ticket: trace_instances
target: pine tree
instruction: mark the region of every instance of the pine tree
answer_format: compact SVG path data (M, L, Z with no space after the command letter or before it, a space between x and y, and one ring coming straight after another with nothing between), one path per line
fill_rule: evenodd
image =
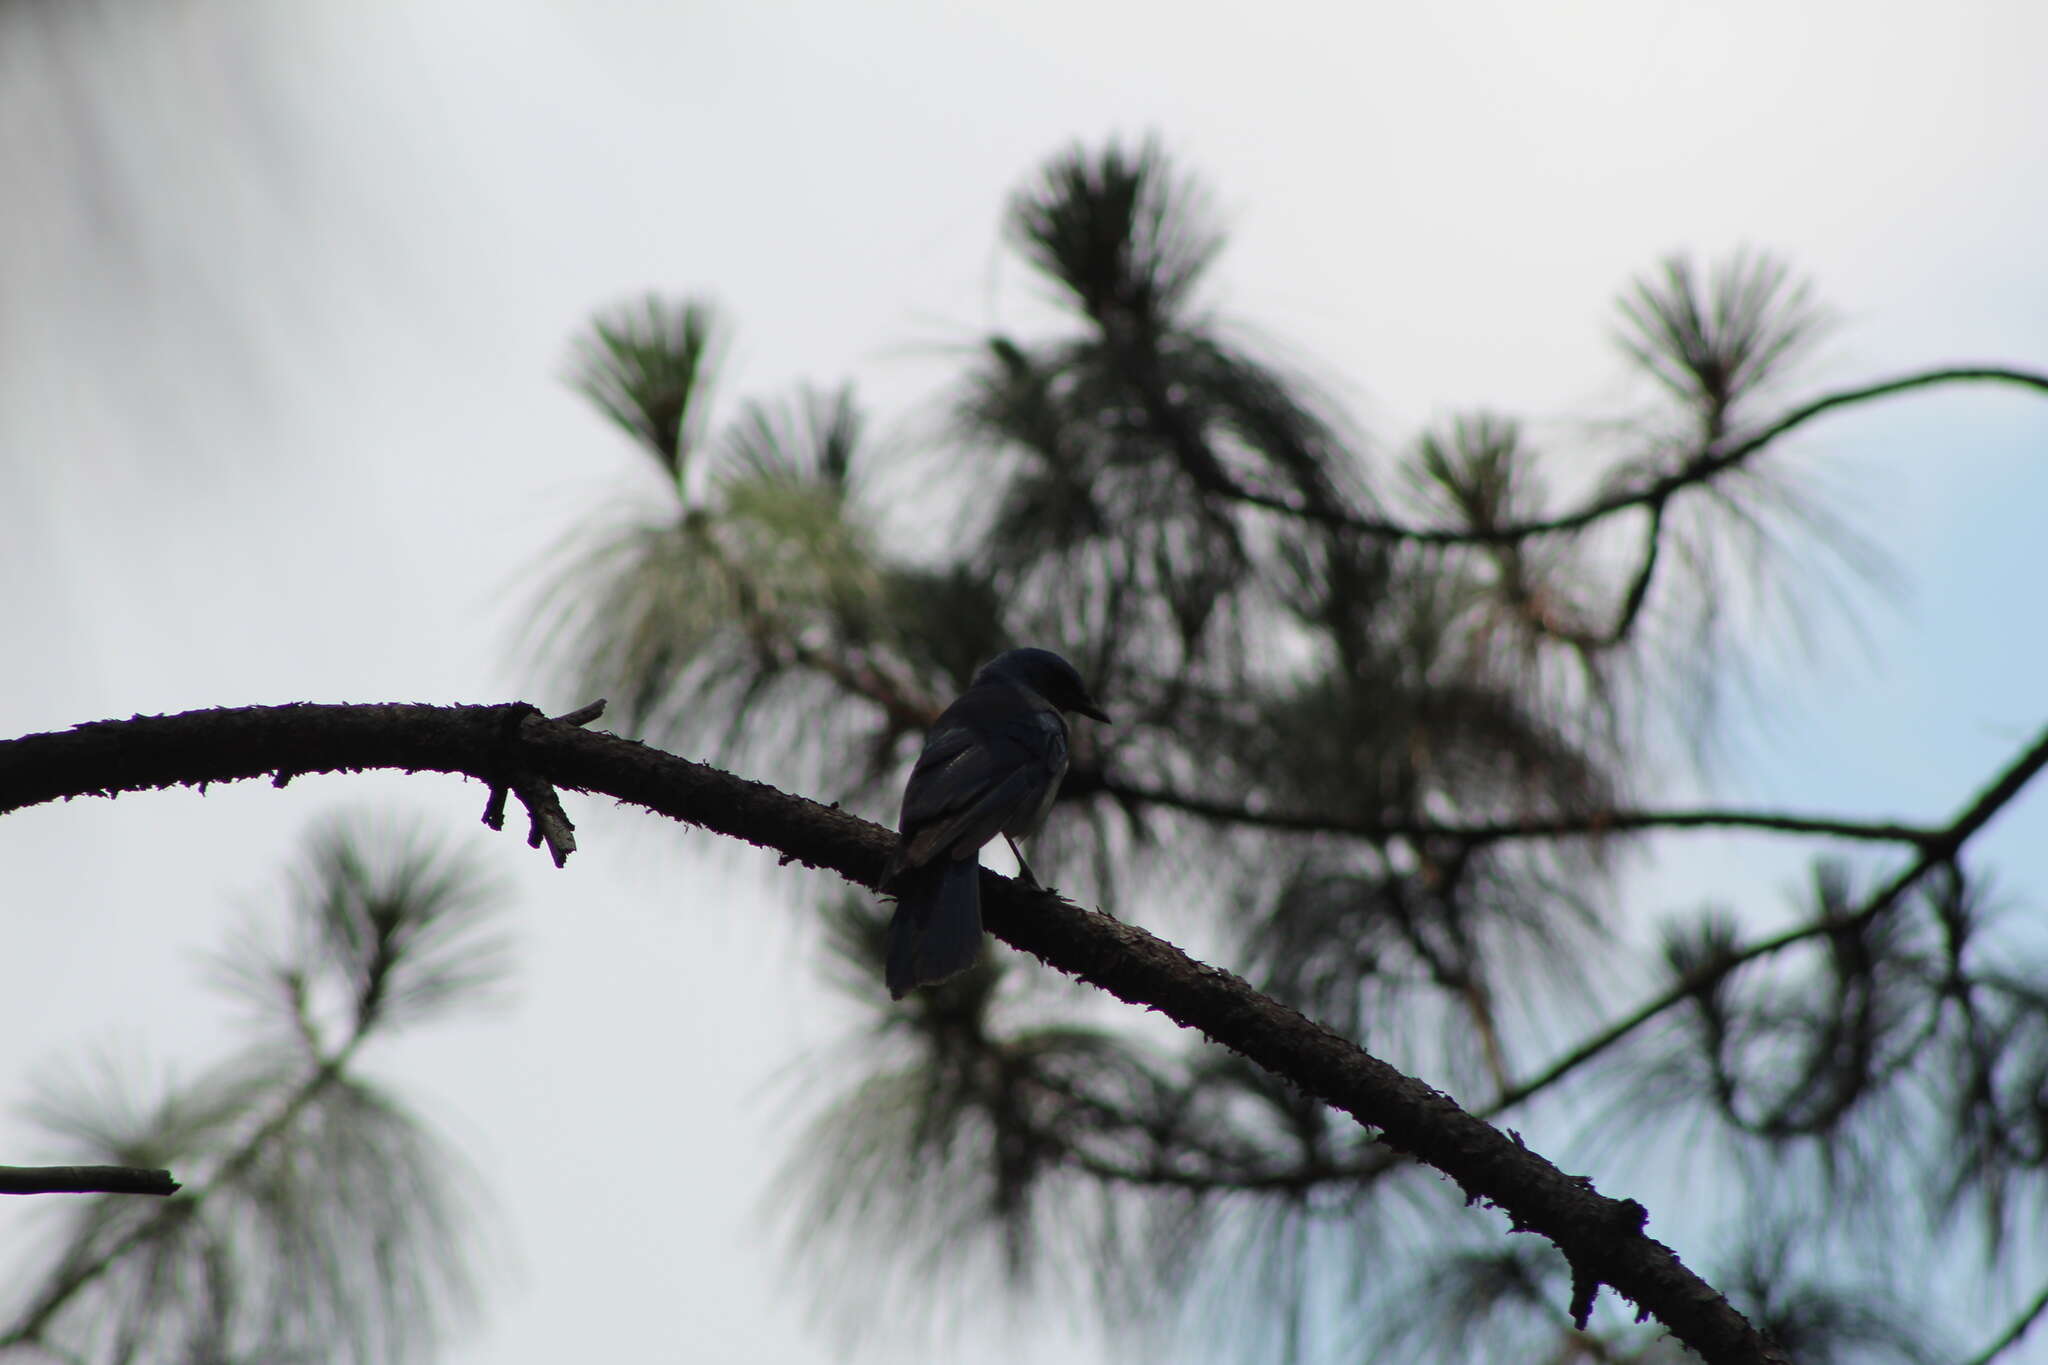
M1710 747L1753 640L1841 609L1874 558L1800 478L1792 442L1824 414L1921 388L1981 382L2044 386L2018 370L1933 370L1803 397L1799 378L1827 316L1786 264L1749 252L1706 266L1674 257L1622 293L1615 339L1654 401L1587 427L1574 452L1602 457L1598 478L1559 494L1559 460L1510 415L1477 410L1377 452L1314 386L1241 341L1205 288L1222 240L1194 186L1152 144L1061 153L1009 205L1009 239L1066 308L1063 331L985 339L959 383L944 448L916 454L917 499L877 497L907 457L873 451L852 392L808 392L713 423L708 382L724 322L707 302L649 299L601 315L577 349L572 380L654 460L661 490L626 521L591 528L559 564L536 645L577 688L622 698L634 732L881 813L926 724L983 659L1014 643L1047 644L1074 659L1118 724L1083 736L1044 846L1058 882L1203 954L1499 1122L1530 1113L1595 1117L1629 1145L1699 1137L1723 1219L1719 1284L1797 1359L1919 1359L1932 1348L1913 1296L1920 1261L1964 1255L1974 1226L1989 1264L2038 1254L2029 1215L2048 1138L2048 993L1990 922L1963 844L2048 758L2038 741L1950 825L1908 826L1656 803L1658 785ZM1113 1326L1228 1325L1224 1340L1298 1358L1468 1358L1482 1340L1524 1359L1675 1359L1652 1329L1563 1321L1580 1288L1556 1251L1509 1241L1370 1132L1234 1054L1155 1028L1012 953L896 1007L878 987L885 905L856 894L830 903L830 980L862 1002L870 1023L832 1072L838 1091L797 1151L797 1241L837 1306L960 1306L989 1285L1088 1296ZM1617 930L1617 865L1653 830L1760 829L1808 837L1822 850L1794 927L1758 940L1713 908L1670 921L1655 961L1632 961ZM1891 1281L1827 1272L1837 1248L1877 1227L1906 1247Z

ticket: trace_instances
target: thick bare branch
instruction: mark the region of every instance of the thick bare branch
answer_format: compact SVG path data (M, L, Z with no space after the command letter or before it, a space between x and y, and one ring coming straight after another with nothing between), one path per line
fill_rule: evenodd
M1131 1003L1146 1006L1244 1055L1454 1178L1470 1198L1501 1208L1516 1228L1542 1232L1574 1266L1575 1303L1584 1307L1584 1285L1607 1284L1653 1315L1708 1361L1750 1364L1783 1359L1725 1299L1643 1231L1647 1212L1633 1201L1608 1199L1434 1091L1228 974L1195 961L1147 932L985 872L982 891L987 924L1004 941ZM396 769L467 773L490 783L503 766L507 707L347 706L296 705L109 721L0 744L0 810L69 797L253 778L266 774ZM521 763L555 786L604 794L750 842L872 888L879 877L895 835L853 816L626 740L547 721L519 703L519 747Z

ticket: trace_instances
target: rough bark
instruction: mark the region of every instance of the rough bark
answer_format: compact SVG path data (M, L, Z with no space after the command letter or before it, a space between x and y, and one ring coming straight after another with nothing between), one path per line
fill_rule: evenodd
M203 711L99 723L0 743L0 812L59 799L267 777L281 785L297 774L387 769L465 774L489 786L485 817L502 816L506 792L518 796L534 819L529 841L566 858L566 829L549 831L555 787L601 794L767 849L869 888L879 879L895 835L846 813L622 738L577 728L590 709L559 722L515 702L502 706L298 705ZM983 901L986 926L1002 940L1133 1004L1153 1009L1258 1063L1454 1179L1467 1198L1499 1208L1515 1231L1537 1232L1557 1244L1574 1270L1573 1316L1583 1321L1599 1285L1609 1286L1659 1321L1707 1361L1748 1365L1785 1359L1722 1296L1646 1233L1642 1205L1600 1195L1586 1177L1569 1175L1443 1095L1223 971L1204 965L1142 929L984 871Z

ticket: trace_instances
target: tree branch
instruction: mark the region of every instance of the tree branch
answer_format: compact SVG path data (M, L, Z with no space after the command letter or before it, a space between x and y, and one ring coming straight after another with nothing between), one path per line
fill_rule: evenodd
M1643 1231L1647 1211L1633 1201L1609 1199L1429 1088L1245 984L1137 928L984 871L983 902L987 926L1006 942L1131 1003L1151 1008L1241 1054L1453 1177L1469 1198L1501 1208L1516 1229L1537 1230L1556 1244L1574 1268L1574 1308L1587 1307L1589 1285L1608 1284L1659 1320L1709 1362L1749 1365L1785 1359L1719 1294ZM254 778L266 774L392 769L465 773L493 783L505 760L507 707L327 706L305 704L111 721L0 743L0 811L62 798ZM765 847L872 888L896 839L892 832L833 809L625 740L542 719L516 703L520 763L553 785L602 794Z
M1874 842L1927 846L1945 837L1943 828L1886 821L1857 821L1790 813L1708 808L1593 812L1581 815L1476 822L1468 824L1429 821L1352 819L1322 814L1256 809L1235 802L1182 793L1076 768L1063 785L1063 795L1080 796L1097 790L1119 800L1156 805L1222 823L1299 833L1344 835L1372 839L1444 840L1476 845L1511 840L1601 835L1660 829L1728 828Z
M1603 629L1585 623L1557 619L1552 613L1530 610L1524 596L1524 615L1541 634L1578 650L1583 657L1614 648L1629 638L1645 606L1662 557L1667 502L1659 500L1647 508L1641 557L1612 624ZM1515 572L1519 578L1519 543L1502 548L1497 552L1516 563Z
M1074 1149L1065 1157L1076 1169L1103 1181L1135 1187L1206 1193L1286 1192L1300 1196L1337 1183L1362 1187L1408 1162L1403 1155L1384 1148L1356 1161L1312 1160L1285 1167L1235 1172L1176 1169L1156 1160L1139 1166L1122 1163L1092 1152Z
M2023 1339L2048 1309L2048 1287L2044 1287L2025 1310L1993 1341L1982 1350L1968 1359L1963 1365L1990 1365Z
M1324 504L1310 505L1228 483L1213 490L1250 505L1370 536L1433 545L1502 545L1540 536L1581 530L1610 516L1634 508L1658 510L1676 494L1708 482L1742 464L1784 436L1820 416L1848 406L1929 387L1958 383L2001 383L2048 392L2048 374L1995 366L1968 366L1929 370L1827 394L1792 409L1776 420L1728 445L1714 444L1700 450L1668 472L1633 489L1598 496L1574 510L1551 517L1463 528L1434 528L1354 515ZM1638 577L1647 586L1647 572Z
M32 1167L0 1166L0 1194L19 1195L50 1193L97 1193L169 1196L181 1188L168 1170L101 1165Z
M1480 1113L1491 1118L1522 1102L1585 1065L1657 1017L1691 999L1742 966L1808 940L1861 928L1891 908L1928 873L1954 862L1964 845L2048 765L2048 729L2044 729L2024 752L1980 792L1948 826L1916 838L1919 849L1916 858L1848 915L1813 920L1760 940L1685 975L1673 985L1525 1081L1505 1091Z

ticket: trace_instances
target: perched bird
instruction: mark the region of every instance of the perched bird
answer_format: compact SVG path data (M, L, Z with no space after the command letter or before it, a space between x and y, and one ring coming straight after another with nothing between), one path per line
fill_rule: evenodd
M1014 840L1036 831L1048 813L1068 766L1068 729L1062 712L1073 712L1107 723L1110 718L1093 702L1077 670L1061 655L1037 647L1006 651L980 669L967 690L939 715L906 784L899 823L900 841L884 873L883 886L894 891L898 904L888 930L886 981L893 998L899 999L917 986L940 981L974 965L981 949L978 849L999 833L1009 841L1025 881L1038 885Z

